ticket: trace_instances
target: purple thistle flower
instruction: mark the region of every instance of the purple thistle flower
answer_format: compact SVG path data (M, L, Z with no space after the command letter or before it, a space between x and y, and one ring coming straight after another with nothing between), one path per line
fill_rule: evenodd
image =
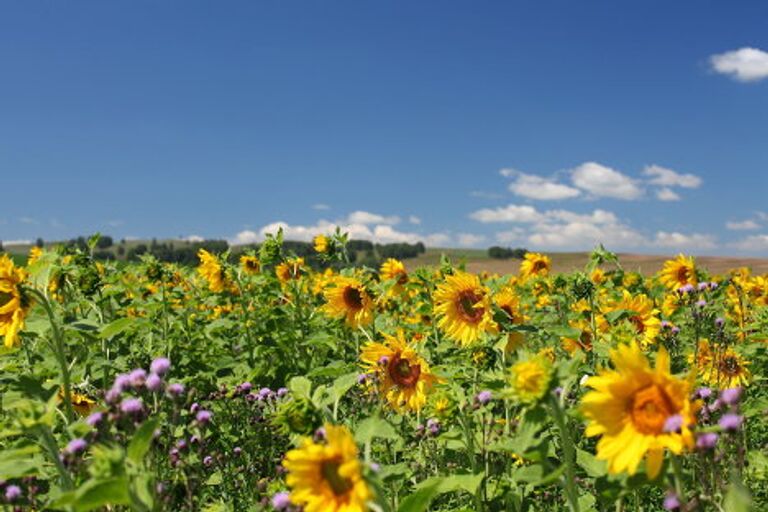
M387 356L381 356L378 360L378 364L382 366L386 366L389 362L389 357Z
M719 317L715 319L715 323L716 327L721 328L723 327L725 323L725 319L721 317Z
M428 419L427 422L427 426L426 424L428 430L431 435L436 436L440 431L440 424L437 420L433 419Z
M200 410L200 406L198 402L195 402L191 404L190 409L190 413L194 414L198 412Z
M130 387L131 381L129 374L122 373L116 376L112 389L116 389L120 392L124 391Z
M325 428L323 427L319 427L314 433L314 438L315 442L324 441L326 440L326 435L327 433Z
M287 388L283 387L282 387L277 390L277 394L278 398L282 398L286 396L287 395L289 391Z
M212 465L213 461L213 457L209 455L208 455L203 458L203 464L207 467Z
M141 399L133 398L126 398L121 402L120 409L123 413L131 415L135 415L139 414L143 411L144 407Z
M167 386L167 392L173 397L180 397L184 393L185 389L183 384L177 383L173 383Z
M196 415L196 420L199 424L204 425L208 423L211 419L213 415L211 411L205 410L199 410Z
M698 290L701 291L707 290L709 287L709 283L707 282L702 282L698 284Z
M150 371L155 374L162 377L170 370L171 364L170 360L164 357L160 357L153 360L150 366Z
M88 425L95 428L104 420L104 414L101 412L94 412L87 417L86 422Z
M240 393L246 394L250 392L252 388L252 384L250 382L246 381L246 382L241 383L237 388Z
M681 504L677 495L673 492L669 492L666 496L663 502L663 506L665 510L673 511L680 509Z
M676 326L673 326L671 330L672 334L675 335L679 334L680 330L680 328Z
M271 500L271 504L274 509L278 511L282 511L286 509L290 506L290 497L288 492L283 491L278 493L273 496Z
M666 420L663 427L663 432L668 433L679 433L683 426L683 419L681 415L675 414L676 415L669 416Z
M478 393L475 398L476 402L483 406L489 403L492 399L492 395L491 391L485 390Z
M259 390L259 395L260 399L264 400L270 398L273 394L272 390L270 388L264 387Z
M672 326L672 324L668 321L667 320L663 320L661 323L661 328L664 329L671 328Z
M5 498L7 502L13 502L17 500L22 496L22 492L20 487L16 485L10 485L6 487L5 494Z
M707 304L706 300L702 299L700 299L695 303L697 307L702 308L704 308Z
M146 378L146 386L149 391L156 392L161 391L163 387L163 382L161 377L158 374L152 373Z
M241 454L242 453L242 449L238 446L233 449L233 454L237 456Z
M144 369L138 368L133 370L129 373L129 377L130 385L134 388L139 388L143 387L147 377L147 373Z
M706 399L712 396L712 391L710 388L706 387L700 387L697 391L695 396L701 399Z
M722 391L720 398L725 404L732 406L737 405L741 397L742 391L742 387L736 387L732 388L729 388Z
M711 432L700 434L697 438L696 443L696 447L701 450L709 450L713 449L716 445L719 438L718 434Z
M727 413L720 418L718 424L724 431L729 432L734 432L738 431L743 423L744 418L740 415L732 413Z
M201 441L200 440L199 436L195 435L192 435L190 439L190 444L197 444Z
M76 438L68 443L65 449L65 453L73 455L78 454L86 450L88 443L84 439L80 438Z

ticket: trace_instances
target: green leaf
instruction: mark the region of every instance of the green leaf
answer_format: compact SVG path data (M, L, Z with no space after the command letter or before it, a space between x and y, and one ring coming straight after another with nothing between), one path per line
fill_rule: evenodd
M310 400L311 385L312 387L311 381L305 377L301 376L297 376L292 378L289 382L288 387L292 394L298 397L302 397Z
M725 512L749 512L752 508L752 499L747 489L739 482L733 481L730 485L723 504L723 508Z
M103 339L111 338L118 334L122 333L134 325L135 319L131 318L120 318L104 326L101 330L99 337Z
M617 320L626 316L630 313L628 310L623 309L614 310L609 312L605 314L605 316L609 323L615 323Z
M605 461L599 460L592 454L581 449L577 449L576 454L576 460L579 466L585 471L588 476L595 478L601 477L607 474L607 464Z
M424 512L433 498L441 494L459 491L465 491L471 494L475 494L484 477L482 473L477 474L458 474L445 477L433 477L426 480L417 485L415 492L401 502L398 512Z
M213 486L219 485L222 483L223 479L221 473L222 472L216 471L210 475L206 482L206 485Z
M141 464L146 453L149 449L153 439L154 433L157 428L158 420L154 419L145 422L136 432L127 448L127 458L136 464Z
M76 512L86 512L100 508L109 505L130 505L129 483L126 477L120 477L103 480L91 480L87 482L76 491L74 499L71 503L72 509Z
M335 379L331 388L331 394L333 397L334 401L340 400L357 382L357 372L353 372L342 376Z
M383 419L377 416L372 416L360 422L356 430L355 437L356 441L362 444L369 444L373 438L393 439L397 439L398 435L392 425Z

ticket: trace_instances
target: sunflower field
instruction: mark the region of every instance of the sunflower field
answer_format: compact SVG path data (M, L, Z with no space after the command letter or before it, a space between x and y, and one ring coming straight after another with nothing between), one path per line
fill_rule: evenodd
M93 258L97 236L84 248L34 249L25 264L0 256L0 510L15 510L403 512L436 511L768 511L768 392L764 386L768 360L768 278L738 267L725 275L712 275L682 254L648 277L623 268L616 255L598 246L582 271L555 275L547 255L527 253L516 275L475 275L445 258L435 267L411 268L390 258L377 269L349 264L346 235L338 231L313 241L320 265L311 265L284 249L281 233L240 254L200 252L198 267L176 266L145 256L140 263L99 262Z

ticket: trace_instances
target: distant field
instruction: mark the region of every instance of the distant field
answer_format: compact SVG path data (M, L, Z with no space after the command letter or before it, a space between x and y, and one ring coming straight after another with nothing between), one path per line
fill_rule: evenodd
M416 258L407 260L407 266L413 268L424 265L434 265L439 263L441 254L445 254L455 263L465 262L467 270L478 273L484 271L502 274L517 273L521 261L516 259L501 260L488 258L486 250L458 249L428 249L425 253ZM757 258L722 257L710 256L697 256L696 261L699 266L714 274L724 274L734 268L744 266L750 267L754 273L761 274L768 273L768 259ZM619 260L625 270L637 271L645 275L649 275L658 271L666 260L673 255L648 255L619 253ZM554 271L559 272L567 272L577 269L581 269L586 265L589 253L585 252L575 253L547 253L552 259Z

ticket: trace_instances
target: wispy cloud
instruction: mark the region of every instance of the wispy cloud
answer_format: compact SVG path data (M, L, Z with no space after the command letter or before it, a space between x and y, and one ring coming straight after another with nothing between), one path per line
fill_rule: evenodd
M573 169L571 173L572 184L596 197L603 197L627 200L638 199L643 195L643 191L636 180L614 169L595 162L586 162Z
M743 221L729 222L726 223L726 228L730 230L738 231L753 230L760 229L761 226L758 223L751 219L748 219Z
M555 179L542 177L537 175L528 174L510 169L502 169L502 175L509 177L514 177L515 179L509 186L509 190L516 195L532 199L541 200L559 200L573 198L578 196L582 193L579 189L557 182Z

